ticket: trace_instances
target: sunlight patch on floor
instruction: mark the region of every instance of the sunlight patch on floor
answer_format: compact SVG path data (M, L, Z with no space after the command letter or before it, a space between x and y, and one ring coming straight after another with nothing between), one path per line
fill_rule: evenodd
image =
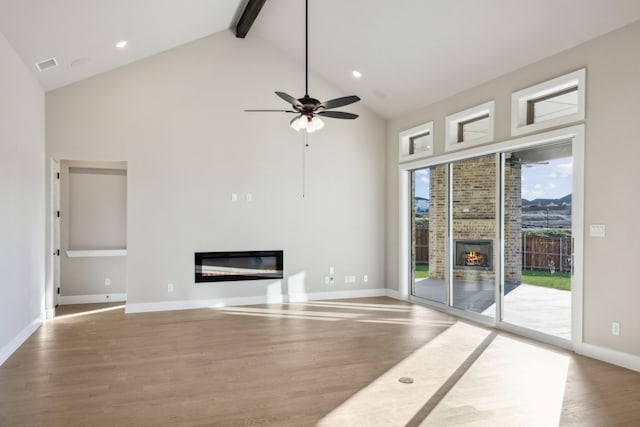
M317 424L321 427L355 425L380 426L405 426L440 387L448 379L492 331L461 322L457 322L428 343L423 346L353 396L326 416ZM402 377L411 377L415 381L411 384L404 384L397 380Z
M425 426L460 425L472 424L476 426L529 426L533 427L558 426L560 419L570 356L566 353L530 344L518 339L505 336L498 336L420 425Z
M394 312L404 313L412 311L412 307L408 306L395 306L387 307L383 304L368 304L348 303L326 302L312 302L294 302L286 304L293 307L297 306L304 307L320 307L344 309L373 311Z
M219 310L229 313L248 313L270 315L276 315L288 318L294 316L321 318L352 319L360 316L360 314L345 312L306 310L294 310L286 308L285 309L271 308L254 308L245 306L243 307L226 307Z
M286 319L299 319L310 320L333 321L337 321L342 319L332 317L318 317L310 315L293 315L269 313L253 312L248 312L241 310L230 310L226 308L220 310L223 311L227 314L236 315L248 316L261 317L273 318Z
M125 309L125 304L121 305L92 310L85 311L66 315L62 315L56 316L49 321L55 321L72 318L91 315L116 310Z
M368 323L379 323L394 324L405 325L428 326L437 326L448 327L456 322L452 320L432 320L424 319L426 320L414 319L411 318L407 319L396 318L398 319L368 319L358 320L359 322Z

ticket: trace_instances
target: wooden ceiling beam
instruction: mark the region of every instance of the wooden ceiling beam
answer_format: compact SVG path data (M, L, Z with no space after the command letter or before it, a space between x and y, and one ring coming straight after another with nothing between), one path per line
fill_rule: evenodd
M255 20L256 19L266 0L249 0L240 18L236 27L236 38L245 38Z

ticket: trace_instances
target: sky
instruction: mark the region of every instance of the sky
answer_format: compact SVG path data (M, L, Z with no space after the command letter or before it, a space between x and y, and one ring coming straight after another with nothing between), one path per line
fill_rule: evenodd
M548 164L535 164L530 167L522 167L522 199L533 200L538 198L557 199L572 193L572 157L567 158L550 160Z
M558 199L572 193L572 157L566 158L551 160L546 164L534 164L529 167L522 166L522 198L530 201L539 198ZM429 169L422 169L415 172L416 180L415 192L417 197L421 197L429 199Z

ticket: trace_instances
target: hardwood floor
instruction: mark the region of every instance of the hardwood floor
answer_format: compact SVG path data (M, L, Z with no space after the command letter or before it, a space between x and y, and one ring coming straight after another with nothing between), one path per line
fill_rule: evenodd
M640 374L506 334L470 324L424 307L385 298L363 299L237 307L124 315L122 307L78 307L46 323L0 367L0 426L245 426L249 425L302 426L432 425L446 426L466 424L500 426L528 425L623 426L640 425ZM415 382L406 385L397 379L410 376Z

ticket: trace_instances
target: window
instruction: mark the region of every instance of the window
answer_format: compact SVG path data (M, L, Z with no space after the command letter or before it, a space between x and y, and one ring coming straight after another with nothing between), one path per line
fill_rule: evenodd
M430 149L430 136L431 136L430 132L426 132L426 133L410 137L409 140L410 141L409 148L409 155L419 154L424 152Z
M513 93L512 98L512 134L517 135L565 124L585 119L585 69L582 69Z
M574 86L551 94L527 101L527 125L529 125L576 113L578 110L578 87Z
M494 141L494 114L495 102L491 101L448 116L445 118L445 150L448 151L460 149L472 145Z
M433 154L433 122L429 122L404 131L399 134L399 161L401 162L429 156Z
M457 143L467 142L483 138L486 138L489 133L489 115L487 114L464 121L458 123Z

